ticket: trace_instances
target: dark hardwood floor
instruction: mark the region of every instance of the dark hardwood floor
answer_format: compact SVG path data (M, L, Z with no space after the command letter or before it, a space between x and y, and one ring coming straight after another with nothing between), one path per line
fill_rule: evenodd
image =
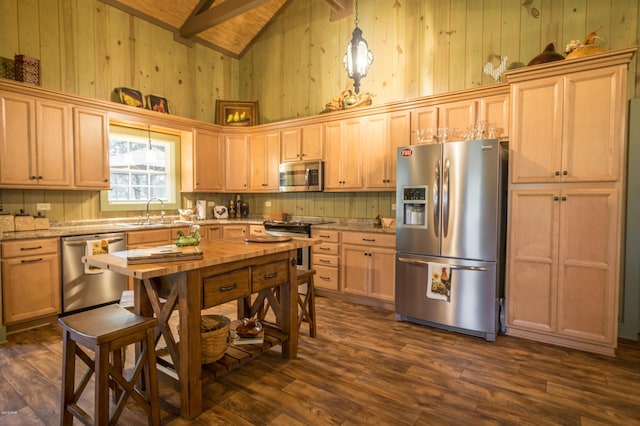
M394 320L393 312L318 297L317 301L318 337L310 338L305 323L301 332L298 358L290 361L281 359L277 347L238 369L204 385L205 412L191 422L178 418L176 408L179 397L174 387L164 379L161 383L164 425L329 425L379 424L384 425L640 425L640 343L621 341L615 359L501 335L493 344L478 338ZM0 346L0 425L59 424L61 360L61 339L58 327L51 326L10 335L8 344ZM119 422L124 425L146 424L144 413L130 402ZM235 318L234 304L213 310ZM91 391L83 399L91 407Z

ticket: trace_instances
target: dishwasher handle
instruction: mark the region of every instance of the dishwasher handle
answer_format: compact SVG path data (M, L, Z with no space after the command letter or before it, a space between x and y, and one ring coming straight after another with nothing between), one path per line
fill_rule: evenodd
M83 246L87 244L88 241L93 241L93 239L88 239L84 240L66 241L63 243L68 246L75 247ZM111 244L125 240L121 237L115 237L117 238L113 238L107 239L107 244ZM96 238L97 241L100 238Z

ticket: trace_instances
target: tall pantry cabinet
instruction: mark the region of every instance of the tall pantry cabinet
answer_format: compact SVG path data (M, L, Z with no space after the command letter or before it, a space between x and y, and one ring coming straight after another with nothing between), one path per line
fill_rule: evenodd
M632 48L602 54L514 70L506 74L511 88L509 216L507 251L506 314L507 334L613 356L617 345L618 308L621 274L626 138L627 92L627 66L636 49Z

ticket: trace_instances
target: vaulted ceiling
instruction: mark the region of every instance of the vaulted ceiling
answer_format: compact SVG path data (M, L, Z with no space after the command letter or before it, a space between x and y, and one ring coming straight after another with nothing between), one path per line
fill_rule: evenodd
M287 3L300 0L102 0L102 2L153 23L174 32L176 39L189 43L198 42L236 58L241 57L255 38ZM351 14L353 0L324 0L330 7L332 21Z

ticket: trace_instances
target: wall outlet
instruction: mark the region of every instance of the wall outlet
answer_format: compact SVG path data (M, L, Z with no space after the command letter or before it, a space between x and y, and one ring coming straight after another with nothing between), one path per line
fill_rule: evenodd
M391 205L391 210L394 211L396 210L396 205L397 204L393 203Z
M265 207L271 207L272 204L271 201L266 201L265 203Z
M208 207L214 207L215 205L215 201L208 201L207 204Z
M51 210L51 204L49 203L37 203L36 206L36 210L39 211L47 211Z

